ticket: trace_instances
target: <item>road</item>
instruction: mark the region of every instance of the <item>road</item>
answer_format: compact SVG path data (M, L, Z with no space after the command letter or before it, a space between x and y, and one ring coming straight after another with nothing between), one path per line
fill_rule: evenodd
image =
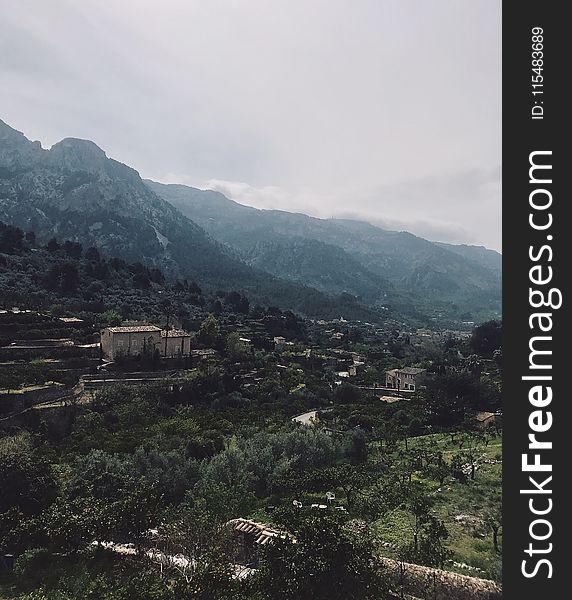
M318 420L317 416L318 410L313 410L297 416L292 418L292 422L296 422L306 426L313 426L316 421Z

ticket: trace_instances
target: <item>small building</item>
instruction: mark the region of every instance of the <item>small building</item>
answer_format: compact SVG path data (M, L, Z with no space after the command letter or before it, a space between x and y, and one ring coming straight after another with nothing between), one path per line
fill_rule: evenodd
M191 356L192 358L202 362L211 359L218 357L218 353L215 349L209 348L205 349L191 349Z
M58 319L62 324L70 326L81 326L84 322L84 320L76 317L59 317Z
M287 538L287 533L270 527L266 524L243 518L237 518L229 521L227 525L232 532L233 543L235 552L235 559L237 564L252 568L257 568L260 564L262 555L261 551L261 547L271 542L276 538Z
M191 334L182 330L175 329L173 330L161 330L161 346L159 350L161 356L168 358L186 357L190 356L191 348Z
M161 329L153 325L135 325L131 326L122 326L108 327L103 329L100 334L102 355L109 360L114 360L120 356L135 356L140 355L146 352L153 352L159 344L161 340Z
M363 355L353 352L351 354L353 363L357 366L361 366L365 365L366 361L366 357Z
M477 413L474 418L476 425L478 429L482 430L486 429L495 423L496 417L495 413L482 411Z
M404 398L399 396L395 396L381 395L383 396L379 396L379 400L381 401L389 404L397 402L404 400Z
M393 369L386 372L386 387L392 389L414 391L424 382L426 374L426 369L411 367L407 367L400 369Z
M273 338L274 344L274 350L277 352L282 352L284 349L286 345L286 339L281 336L277 336Z

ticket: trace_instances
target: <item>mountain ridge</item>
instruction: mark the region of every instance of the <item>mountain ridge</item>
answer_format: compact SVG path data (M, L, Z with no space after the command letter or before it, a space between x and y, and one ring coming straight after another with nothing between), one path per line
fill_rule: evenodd
M292 276L269 266L270 258L268 248L275 254L276 244L298 243L302 240L312 240L340 249L345 253L346 261L356 263L369 274L384 282L382 286L402 298L407 295L422 299L418 304L423 306L423 301L448 308L460 303L457 312L463 312L465 307L472 311L479 310L481 305L491 314L500 313L500 268L493 268L471 247L458 247L431 242L410 233L385 230L367 222L348 219L322 219L299 213L268 209L259 209L242 205L218 192L210 190L201 190L180 184L162 184L146 179L147 184L157 193L199 224L216 239L237 251L239 255L250 264L262 265L276 274ZM314 281L323 274L324 264L316 255L314 270L307 269L307 277ZM365 293L359 285L348 291L360 297ZM335 265L326 265L330 270L335 269ZM338 274L332 273L334 280Z
M304 314L339 314L340 308L355 317L374 318L374 314L366 307L349 298L341 301L324 295L309 286L281 279L245 264L232 250L213 239L206 231L152 191L143 181L136 170L107 156L104 151L91 141L68 137L46 150L2 121L0 125L0 220L27 230L35 231L40 242L47 242L51 237L80 241L86 246L95 246L108 256L115 256L161 268L168 275L194 279L214 289L235 289L243 291L256 301L298 311Z
M111 158L92 141L67 137L46 150L0 120L0 220L37 233L43 242L54 236L98 247L103 253L161 268L168 276L193 278L213 288L242 290L261 303L272 303L308 314L320 314L320 307L332 313L337 303L351 314L372 318L370 307L453 317L473 313L480 317L500 314L500 264L493 251L430 242L410 233L385 230L366 222L347 219L321 219L300 213L245 207L218 192L143 180L135 169Z

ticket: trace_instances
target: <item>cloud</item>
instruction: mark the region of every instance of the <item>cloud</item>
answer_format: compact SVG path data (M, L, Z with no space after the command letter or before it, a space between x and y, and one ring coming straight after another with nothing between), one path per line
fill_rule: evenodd
M501 84L501 6L498 0L482 0L478 2L399 0L248 0L164 0L160 6L152 0L103 2L99 0L4 0L0 2L2 119L46 147L69 135L93 140L111 156L138 169L145 176L160 180L178 172L192 182L222 186L253 205L305 210L321 216L349 212L426 231L452 231L494 247L500 247L500 188L496 179L485 180L500 165Z
M200 188L218 191L241 204L261 209L273 209L300 212L322 218L332 217L364 220L386 229L410 232L433 241L484 245L500 251L501 247L497 235L501 225L501 167L489 169L476 169L452 174L405 181L394 184L367 189L363 182L355 182L327 196L317 194L310 190L296 190L270 185L259 187L242 181L210 180L199 182L186 175L170 173L160 180L165 183L181 183Z

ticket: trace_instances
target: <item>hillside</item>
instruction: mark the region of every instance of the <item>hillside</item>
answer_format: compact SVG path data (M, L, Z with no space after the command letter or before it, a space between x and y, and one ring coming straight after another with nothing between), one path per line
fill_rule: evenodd
M204 191L181 185L167 185L146 181L150 188L201 226L216 239L237 251L242 258L277 275L301 281L320 281L321 289L331 292L339 288L339 277L343 272L347 292L370 299L375 290L390 291L402 303L408 300L424 310L430 311L434 309L460 314L464 312L491 314L500 311L500 255L490 250L434 243L405 232L387 231L365 222L340 219L320 219L301 214L275 210L261 210L241 205L216 192ZM291 262L286 256L295 248L303 258L303 265L292 270ZM331 260L323 260L328 246ZM303 240L312 242L300 250Z
M437 242L437 245L475 262L500 274L502 270L502 255L498 252L489 249L482 246L478 246L462 244L457 245Z
M376 318L375 314L349 297L331 298L310 287L282 280L246 264L231 250L211 238L202 228L149 188L134 169L110 158L94 142L67 137L47 151L0 120L0 221L37 233L38 242L45 243L52 237L81 242L85 247L94 246L105 256L113 256L159 268L171 277L185 277L196 280L212 289L235 289L245 291L254 301L267 305L272 304L310 315L339 315L340 311L354 318Z

